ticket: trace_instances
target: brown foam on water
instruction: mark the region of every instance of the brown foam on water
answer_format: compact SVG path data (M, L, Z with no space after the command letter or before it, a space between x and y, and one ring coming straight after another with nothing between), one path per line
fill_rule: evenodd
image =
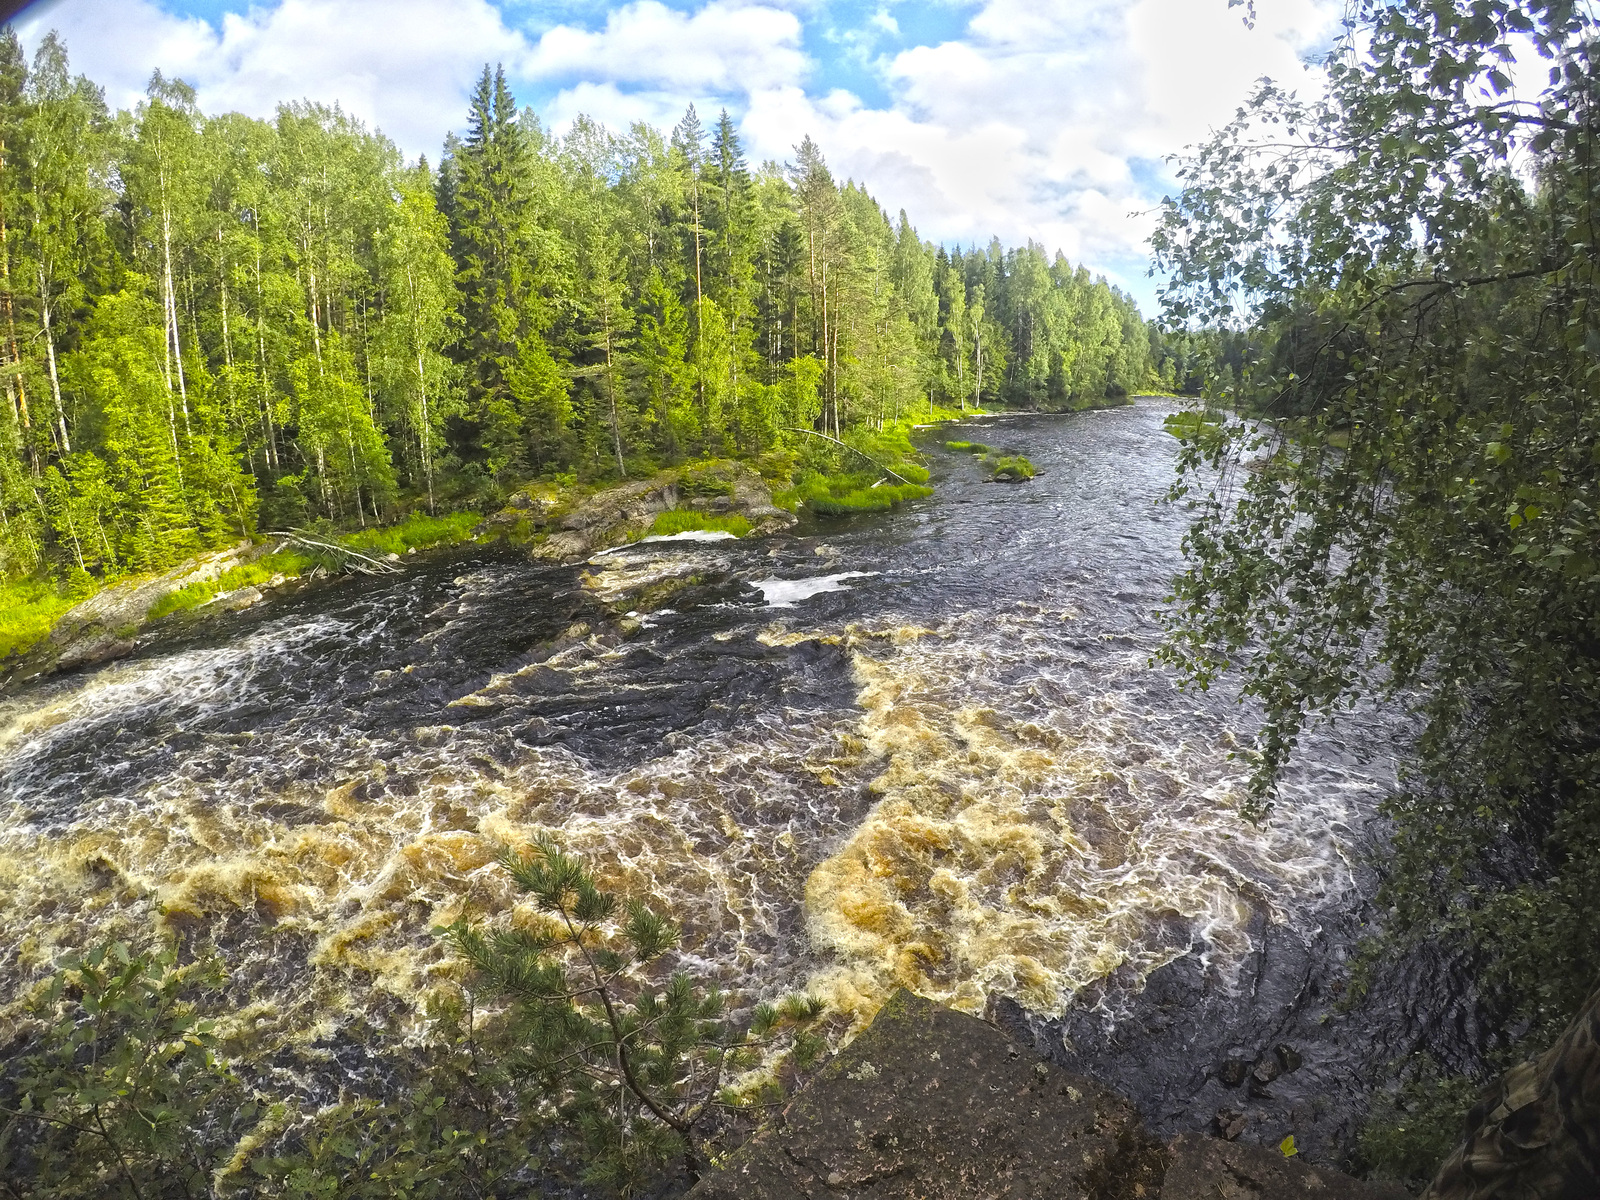
M804 716L779 710L754 717L737 735L698 735L627 771L596 771L560 747L542 750L496 742L488 759L483 733L471 727L423 726L379 759L363 744L331 743L319 752L348 754L348 769L338 785L256 795L250 780L165 778L135 795L98 797L68 824L48 827L0 820L0 923L9 952L0 966L0 1026L61 953L116 936L140 943L161 927L220 942L235 978L250 984L253 1037L309 1045L354 1020L386 1020L402 1033L411 1027L428 992L459 975L458 963L430 930L466 912L503 921L529 918L496 856L547 831L592 863L605 886L651 899L686 927L687 966L758 998L801 982L799 917L805 878L825 852L823 839L861 813L860 790L839 786L862 759L848 714ZM48 721L14 708L8 715L32 737L78 714L104 711L103 683L92 677L68 696L50 700ZM591 642L586 653L565 652L540 668L589 673L610 650ZM520 704L516 672L473 694L481 705Z
M363 731L334 729L307 753L337 770L335 786L295 784L270 792L257 782L248 757L302 752L262 740L216 741L225 770L178 767L135 794L92 795L68 822L41 825L19 807L0 819L0 1022L59 954L113 935L139 942L161 926L217 939L251 1005L240 1016L263 1042L316 1043L356 1020L410 1029L425 997L460 970L430 929L468 911L501 920L528 920L495 856L546 831L591 861L606 886L653 899L685 926L686 967L756 999L805 984L863 1018L899 983L975 1011L996 991L1056 1013L1085 985L1111 974L1138 977L1197 943L1222 967L1245 953L1252 914L1282 915L1344 877L1325 826L1340 816L1335 801L1259 830L1238 820L1231 805L1239 770L1227 761L1223 725L1165 695L1149 700L1148 647L1077 647L1062 635L1074 614L1021 608L922 626L810 631L774 624L759 639L772 647L814 641L848 648L858 686L858 709L819 714L772 705L729 733L696 731L626 771L598 770L562 748L531 748L478 725L418 727L379 747ZM178 657L103 671L68 689L6 706L0 754L46 752L53 729L176 688L215 689L218 665ZM504 673L470 695L472 707L516 711L525 683L550 670L593 679L614 652L590 638L529 671Z
M1067 655L1048 632L1073 615L1019 612L974 614L936 631L906 628L850 632L864 739L884 768L871 787L881 798L861 825L808 879L805 908L814 949L833 958L810 982L837 1007L865 1021L898 985L975 1012L994 994L1011 995L1036 1012L1059 1015L1081 989L1110 975L1136 982L1198 943L1221 970L1250 947L1246 927L1258 910L1275 919L1304 896L1342 885L1343 862L1296 830L1263 831L1239 819L1233 793L1242 779L1226 758L1228 736L1214 728L1215 745L1176 740L1118 686L1144 673L1146 651L1130 652L1095 673L1110 686L1091 697L1074 696L1058 665Z

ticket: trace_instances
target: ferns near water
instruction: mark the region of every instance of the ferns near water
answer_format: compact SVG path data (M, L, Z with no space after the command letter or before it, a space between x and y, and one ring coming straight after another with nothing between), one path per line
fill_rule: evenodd
M543 837L528 854L507 853L502 861L520 890L535 901L542 918L530 925L490 931L461 919L444 931L475 970L481 994L510 1005L510 1071L553 1104L581 1139L586 1181L632 1195L678 1159L691 1179L697 1178L716 1115L762 1103L782 1093L771 1072L753 1083L739 1077L783 1057L802 1067L818 1058L825 1044L813 1028L824 1008L815 998L793 995L777 1006L759 1006L747 1027L730 1020L722 993L676 972L661 981L660 963L679 945L678 927L642 902L601 890L586 865Z

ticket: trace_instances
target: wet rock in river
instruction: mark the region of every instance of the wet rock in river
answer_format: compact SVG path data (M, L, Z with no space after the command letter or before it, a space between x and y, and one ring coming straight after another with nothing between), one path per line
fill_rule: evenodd
M1256 1060L1251 1071L1251 1079L1257 1084L1266 1085L1278 1078L1283 1072L1283 1065L1279 1061L1276 1055L1264 1052Z
M773 504L770 490L757 473L740 463L729 462L716 465L718 478L725 489L714 495L693 494L682 489L678 472L667 471L648 480L631 481L586 497L557 521L548 536L529 550L533 557L550 561L577 562L601 550L647 535L659 514L681 507L723 515L738 514L747 518L753 535L775 534L793 526L798 518Z
M1242 1085L1250 1070L1250 1064L1242 1058L1234 1057L1224 1062L1218 1070L1217 1077L1225 1086L1236 1087Z
M1218 1111L1213 1121L1213 1128L1217 1136L1229 1141L1237 1139L1244 1131L1248 1123L1246 1115L1230 1109L1223 1109Z
M1303 1066L1303 1058L1295 1049L1285 1043L1280 1043L1274 1047L1274 1052L1285 1073L1293 1072Z

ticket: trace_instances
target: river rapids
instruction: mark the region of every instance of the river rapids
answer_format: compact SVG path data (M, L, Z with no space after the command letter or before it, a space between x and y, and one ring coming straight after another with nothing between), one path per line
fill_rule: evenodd
M1269 929L1312 931L1359 903L1361 846L1395 767L1381 724L1354 718L1305 742L1271 821L1256 827L1237 816L1251 717L1224 692L1186 694L1151 659L1187 513L1163 499L1177 446L1162 430L1165 401L1131 406L1058 418L1006 417L953 432L1030 456L1041 474L1023 486L992 484L974 458L927 444L937 494L883 516L806 523L780 539L650 541L570 568L534 564L512 548L473 548L418 560L399 576L351 579L156 638L130 660L35 683L0 700L0 1004L15 1003L63 951L171 926L219 944L260 1036L332 1055L350 1027L411 1028L424 998L458 969L430 929L465 912L502 918L518 904L495 855L544 831L587 858L610 887L654 899L684 925L687 966L752 1001L804 987L864 1019L900 984L976 1013L1002 995L1044 1019L1135 994L1154 970L1181 958L1207 986L1226 995ZM623 640L589 628L596 605L688 571L702 582L683 602L638 614L639 632Z

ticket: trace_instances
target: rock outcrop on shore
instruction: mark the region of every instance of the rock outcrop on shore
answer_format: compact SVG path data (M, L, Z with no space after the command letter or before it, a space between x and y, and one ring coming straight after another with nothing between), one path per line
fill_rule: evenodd
M594 553L648 535L658 515L684 506L715 516L741 515L749 522L752 534L759 536L784 531L797 522L795 515L774 505L770 489L755 471L741 463L726 461L697 473L719 484L716 494L698 494L690 489L679 471L665 471L647 480L631 481L585 497L566 509L532 503L513 505L485 521L484 532L500 532L525 522L543 536L531 543L529 552L535 559L572 564L585 560Z
M150 614L165 597L193 584L211 581L270 552L271 546L243 540L231 546L197 556L162 574L125 580L102 590L68 610L56 623L47 639L15 661L6 663L6 679L24 679L116 658L133 651L136 636L148 622Z
M1370 1184L1288 1159L1275 1150L1185 1133L1165 1147L1148 1133L1131 1102L1092 1080L1071 1074L1013 1042L995 1026L901 990L881 1010L871 1026L831 1061L769 1124L689 1193L690 1200L1072 1200L1261 1200L1401 1200L1403 1189Z
M1538 1059L1513 1067L1485 1092L1467 1117L1466 1139L1444 1165L1422 1200L1589 1200L1600 1195L1600 990L1595 991L1555 1044Z

